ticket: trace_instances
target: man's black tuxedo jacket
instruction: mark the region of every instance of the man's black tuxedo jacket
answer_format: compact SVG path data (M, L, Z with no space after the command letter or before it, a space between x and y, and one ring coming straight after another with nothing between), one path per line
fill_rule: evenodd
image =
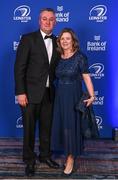
M43 97L46 85L46 83L48 75L49 75L50 88L50 92L51 98L53 95L53 83L55 71L55 68L57 64L59 59L59 55L56 50L57 46L56 41L56 37L54 36L52 40L53 44L53 49L52 58L50 64L49 63L48 57L46 49L43 38L39 29L38 31L27 34L22 36L22 37L17 50L15 66L15 91L16 95L25 94L23 93L27 94L29 103L40 103Z

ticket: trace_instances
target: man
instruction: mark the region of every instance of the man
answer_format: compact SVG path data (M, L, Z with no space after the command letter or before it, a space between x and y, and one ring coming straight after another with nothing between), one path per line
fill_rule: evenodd
M57 45L56 44L56 36L52 35L52 31L55 25L56 21L55 12L50 8L46 8L41 11L39 16L39 20L40 30L22 36L21 40L19 44L16 57L15 68L15 83L16 87L15 88L18 101L21 108L22 113L24 130L23 141L23 160L26 164L25 172L28 177L34 175L35 169L35 162L36 156L34 152L35 138L35 132L36 120L39 119L39 127L40 153L39 158L40 162L46 163L49 167L54 168L58 168L58 164L51 159L50 146L51 123L52 117L52 106L54 93L53 86L53 82L54 78L55 68L58 62L58 58L59 56L56 50Z

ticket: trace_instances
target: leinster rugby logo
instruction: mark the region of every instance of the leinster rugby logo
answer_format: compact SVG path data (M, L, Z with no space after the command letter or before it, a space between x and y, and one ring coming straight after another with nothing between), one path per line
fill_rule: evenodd
M102 125L103 120L102 119L100 116L95 116L97 125L98 125L98 128L99 130L103 128Z
M27 22L32 19L31 18L29 15L30 13L30 7L26 5L23 5L18 7L14 10L14 15L13 20L17 20L18 22L18 20L22 22Z
M107 19L107 15L106 17L105 15L107 11L107 7L104 5L96 5L98 6L94 6L90 11L89 13L90 17L89 15L89 20L93 20L97 22L102 22Z
M102 79L100 78L104 77L104 72L103 74L104 69L104 65L100 63L96 63L92 65L88 68L93 72L90 73L91 77L94 77L96 79Z
M23 128L22 117L22 116L18 118L16 122L16 128Z

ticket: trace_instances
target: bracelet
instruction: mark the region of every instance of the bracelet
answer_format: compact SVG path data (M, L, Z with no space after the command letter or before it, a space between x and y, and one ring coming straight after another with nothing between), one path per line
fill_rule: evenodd
M89 97L95 97L95 95L91 96Z
M89 97L95 99L95 98L94 94L93 96L91 96Z

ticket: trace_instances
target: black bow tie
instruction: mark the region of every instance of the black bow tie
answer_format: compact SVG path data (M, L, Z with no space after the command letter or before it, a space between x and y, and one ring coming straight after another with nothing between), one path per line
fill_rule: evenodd
M49 38L52 39L53 37L53 35L48 35L50 36L46 35L44 38L45 39Z

